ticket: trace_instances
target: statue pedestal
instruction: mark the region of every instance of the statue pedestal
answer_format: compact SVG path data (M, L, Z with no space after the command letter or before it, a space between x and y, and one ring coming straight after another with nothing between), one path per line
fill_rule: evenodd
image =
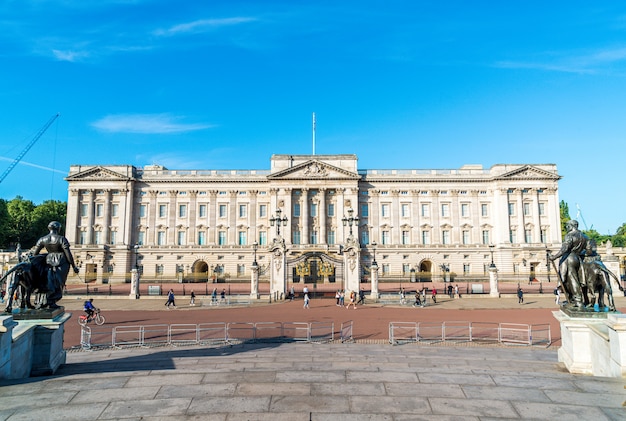
M63 347L64 323L71 318L71 314L62 311L54 317L49 319L39 319L22 317L16 322L10 314L2 316L2 328L0 328L0 354L2 358L2 365L0 371L0 378L12 379L54 374L60 366L66 362L66 353Z
M609 377L626 377L626 315L619 313L597 313L590 317L573 317L562 310L553 312L554 317L560 322L562 344L558 351L558 360L565 364L566 368L572 373ZM606 314L606 318L601 316Z

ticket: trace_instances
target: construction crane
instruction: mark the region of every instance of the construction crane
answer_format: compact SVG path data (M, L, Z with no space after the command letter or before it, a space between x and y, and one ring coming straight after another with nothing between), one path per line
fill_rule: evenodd
M52 124L60 115L60 113L57 113L45 124L28 144L3 173L0 177L0 184L14 168L22 159L31 148L38 140L47 130Z

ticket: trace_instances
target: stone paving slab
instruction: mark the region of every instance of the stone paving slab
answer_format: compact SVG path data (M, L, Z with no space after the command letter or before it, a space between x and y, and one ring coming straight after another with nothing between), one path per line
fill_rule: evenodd
M0 421L31 420L192 420L227 421L260 420L287 421L402 421L409 420L452 421L588 419L622 421L626 418L626 379L602 378L570 374L558 363L556 350L536 348L487 348L413 345L395 346L379 344L291 344L249 344L223 347L147 348L68 353L67 363L52 376L0 382Z

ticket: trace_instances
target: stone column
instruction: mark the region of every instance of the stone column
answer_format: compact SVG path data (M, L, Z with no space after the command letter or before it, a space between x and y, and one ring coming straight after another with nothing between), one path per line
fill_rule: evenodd
M251 267L251 289L250 298L255 300L259 298L258 288L259 276L259 266L255 264L254 263Z
M373 263L370 268L371 282L371 292L369 298L372 299L376 300L379 298L378 283L378 265L375 263Z
M95 203L95 190L91 189L89 192L88 206L87 215L87 239L86 243L90 245L94 244L94 225L95 211L94 207Z
M492 297L499 298L500 294L499 295L498 284L498 277L497 273L498 271L497 267L494 265L489 267L488 272L489 270L490 290L490 297Z
M319 188L319 203L318 207L319 233L318 244L327 244L326 225L327 218L326 212L327 214L326 203L326 188Z
M309 210L308 189L303 187L301 198L302 196L301 223L302 229L302 233L301 244L305 245L309 243Z
M136 267L131 270L131 287L129 297L129 299L139 299L140 297L140 274Z

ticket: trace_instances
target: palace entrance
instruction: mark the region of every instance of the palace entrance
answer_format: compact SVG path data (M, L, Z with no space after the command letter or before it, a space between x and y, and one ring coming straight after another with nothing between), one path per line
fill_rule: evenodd
M343 282L343 259L333 259L325 253L317 252L310 252L293 259L287 261L287 269L288 283L308 283L319 284Z

